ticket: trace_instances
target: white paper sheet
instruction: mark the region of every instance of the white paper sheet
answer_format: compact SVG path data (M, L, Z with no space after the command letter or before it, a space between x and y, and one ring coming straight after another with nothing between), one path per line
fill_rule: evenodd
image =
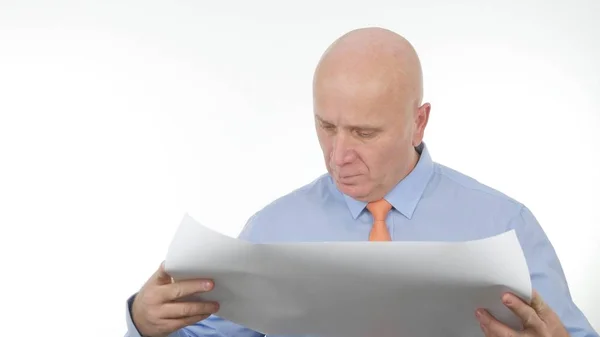
M531 283L527 265L514 230L486 239L464 242L341 242L317 243L254 244L223 235L202 225L186 214L170 245L165 262L166 271L176 280L195 278L209 278L215 281L215 290L193 298L220 302L219 316L257 331L270 335L308 335L330 337L467 337L483 335L474 314L477 307L486 308L500 320L515 328L520 328L519 319L501 303L501 295L508 290L528 301L531 297Z

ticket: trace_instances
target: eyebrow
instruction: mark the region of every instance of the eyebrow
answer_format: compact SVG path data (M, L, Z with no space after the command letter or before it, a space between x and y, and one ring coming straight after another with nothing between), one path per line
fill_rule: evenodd
M332 124L332 123L325 120L319 116L315 114L315 119L316 119L320 122L326 124Z
M381 127L377 127L372 125L366 125L362 124L364 125L351 125L345 126L345 128L350 129L355 129L373 131L381 131L382 129ZM315 118L320 122L324 124L333 125L335 124L325 120L319 116L315 114Z

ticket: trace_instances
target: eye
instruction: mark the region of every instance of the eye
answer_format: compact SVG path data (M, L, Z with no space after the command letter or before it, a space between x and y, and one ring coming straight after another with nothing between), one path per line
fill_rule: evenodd
M373 131L368 131L356 130L355 132L357 136L358 136L361 138L370 138L374 137L376 133Z

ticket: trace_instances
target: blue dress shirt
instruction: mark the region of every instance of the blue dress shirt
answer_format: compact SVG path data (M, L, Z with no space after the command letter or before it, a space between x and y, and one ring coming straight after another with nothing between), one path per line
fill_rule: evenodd
M529 267L533 288L537 290L545 301L559 316L572 337L598 337L586 318L572 300L563 270L554 249L543 230L529 209L515 200L456 171L432 161L424 142L417 150L421 155L415 169L384 197L394 206L386 221L393 240L428 241L461 241L481 239L514 229L522 246ZM365 208L366 204L341 193L336 187L329 175L325 174L314 181L276 200L252 216L240 234L241 239L259 243L325 241L367 241L373 218ZM207 319L172 333L171 337L260 337L264 335L214 315ZM131 320L130 307L134 296L127 301L126 317L128 329L126 337L141 337Z

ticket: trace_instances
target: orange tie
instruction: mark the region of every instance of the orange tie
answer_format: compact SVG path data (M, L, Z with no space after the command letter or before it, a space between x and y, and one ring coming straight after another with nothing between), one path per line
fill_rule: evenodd
M385 221L388 213L392 208L391 204L384 199L377 200L379 201L372 202L367 205L367 208L371 213L374 219L374 222L369 237L369 241L391 241L391 237L387 229L386 223Z

